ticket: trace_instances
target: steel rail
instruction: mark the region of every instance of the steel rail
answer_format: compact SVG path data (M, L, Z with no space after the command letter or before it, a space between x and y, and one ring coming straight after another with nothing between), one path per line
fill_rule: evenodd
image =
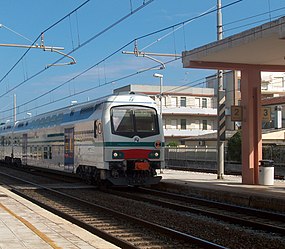
M225 249L225 247L197 237L166 227L131 216L102 206L97 204L95 204L61 192L32 182L21 179L20 178L3 173L2 174L22 182L32 185L36 187L55 194L59 195L64 198L68 198L74 202L82 204L86 207L91 207L101 211L107 212L114 217L120 217L126 220L134 222L143 226L150 229L169 236L175 239L182 240L187 243L192 243L204 248ZM23 193L15 187L11 186L11 191L19 195L56 214L71 222L72 222L85 229L122 248L138 248L130 243L112 236L111 235L75 218L70 215L59 210L55 208L36 200L30 196Z

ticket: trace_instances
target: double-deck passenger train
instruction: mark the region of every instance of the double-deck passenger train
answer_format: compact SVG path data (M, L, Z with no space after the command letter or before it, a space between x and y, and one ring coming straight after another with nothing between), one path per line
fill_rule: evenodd
M90 183L96 184L109 183L116 186L137 186L157 184L161 180L161 176L157 176L156 170L164 166L164 138L161 118L157 111L154 100L147 96L131 92L109 96L82 104L73 105L17 122L13 125L9 123L0 125L0 159L9 164L15 164L21 166L32 166L76 174Z

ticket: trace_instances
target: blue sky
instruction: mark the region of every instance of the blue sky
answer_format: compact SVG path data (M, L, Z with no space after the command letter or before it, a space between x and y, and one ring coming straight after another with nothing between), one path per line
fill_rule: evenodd
M154 57L166 64L165 70L148 70L141 72L145 69L160 66L156 62L144 57L122 54L122 50L134 51L134 40L137 39L138 49L145 52L179 54L185 50L190 50L216 40L216 0L143 0L108 0L104 1L92 0L62 20L60 20L86 1L75 1L66 0L32 1L10 0L1 2L0 17L0 44L23 44L30 45L34 42L40 44L40 39L36 40L44 30L44 44L47 46L64 47L63 53L68 53L77 61L75 65L45 67L63 58L59 53L33 49L28 50L22 48L0 47L0 116L1 122L11 118L13 101L13 94L17 95L18 119L26 117L26 113L30 112L34 115L67 105L73 100L80 102L111 94L113 89L129 84L146 84L159 85L159 79L152 77L153 73L158 72L164 75L164 84L177 86L186 84L194 85L201 81L199 86L203 86L203 78L216 72L207 70L183 69L181 60L174 60L170 57ZM277 18L284 15L285 9L285 0L222 0L223 6L236 2L223 10L224 38ZM67 57L57 63L70 62ZM213 11L197 19L200 14ZM185 21L185 25L172 26ZM135 12L137 8L141 9Z

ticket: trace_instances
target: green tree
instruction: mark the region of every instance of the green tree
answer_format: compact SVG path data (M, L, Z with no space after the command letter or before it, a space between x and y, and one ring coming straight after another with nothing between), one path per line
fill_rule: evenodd
M178 145L178 143L174 141L170 141L167 145L169 147L177 147Z
M227 159L230 161L236 161L241 162L241 130L239 130L229 139L228 144L228 150Z

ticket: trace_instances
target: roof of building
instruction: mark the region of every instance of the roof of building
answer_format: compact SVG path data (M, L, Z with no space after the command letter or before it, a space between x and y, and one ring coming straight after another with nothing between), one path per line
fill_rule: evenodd
M193 95L209 96L213 97L214 95L214 89L212 88L203 88L188 86L162 86L162 91L164 95ZM149 95L158 94L160 91L160 86L151 84L151 85L146 84L142 85L140 85L130 84L116 89L112 92L116 93L124 91L128 91L139 92L144 93Z

